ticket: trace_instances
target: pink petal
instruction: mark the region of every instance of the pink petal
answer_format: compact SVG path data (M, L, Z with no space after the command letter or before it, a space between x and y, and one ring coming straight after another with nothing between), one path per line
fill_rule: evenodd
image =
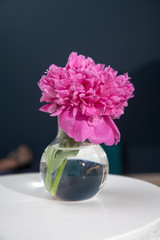
M66 69L73 68L81 68L85 63L85 57L82 55L77 55L77 52L72 52L69 57L68 60L67 64L66 65Z
M115 144L117 144L120 140L120 134L119 130L113 120L109 117L105 117L107 116L103 117L106 119L112 128L114 132L115 138Z
M47 104L43 106L39 109L40 111L47 112L51 114L50 116L56 116L60 114L63 110L63 107L59 107L61 108L57 109L57 104L53 104L55 103L51 104Z
M69 134L69 136L75 139L75 141L85 142L84 141L89 137L93 130L93 127L88 125L88 117L84 115L80 112L77 112L76 119L75 117L75 122L71 131Z
M39 110L44 112L48 112L49 107L53 104L46 104L39 109Z
M69 134L73 127L75 121L75 117L73 116L73 112L72 108L68 110L66 110L59 115L58 122L61 129L69 135Z
M57 109L57 105L58 104L55 103L51 104L52 105L48 108L48 112L51 113L55 112Z
M115 142L115 137L116 139L116 144L119 141L120 137L119 131L118 129L111 118L109 117L103 116L105 117L102 117L97 125L97 126L94 127L94 131L92 133L89 137L89 140L94 143L97 144L104 143L109 146L114 144Z
M79 112L78 111L76 115L75 118L73 114L73 110L71 107L69 110L65 111L61 114L59 116L59 124L60 128L68 134L71 138L75 139L75 141L79 141L84 142L89 136L93 130L93 127L88 125L88 117Z
M60 108L55 111L55 112L50 115L51 116L57 116L61 114L63 110L63 107Z

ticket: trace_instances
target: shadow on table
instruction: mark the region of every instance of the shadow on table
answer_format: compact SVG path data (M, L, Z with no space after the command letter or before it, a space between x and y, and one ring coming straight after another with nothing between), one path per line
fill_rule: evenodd
M85 205L86 206L94 206L98 205L98 202L96 198L93 198L89 200L82 201L78 201L72 202L64 201L60 200L56 201L57 199L50 195L49 193L44 186L43 182L42 182L39 174L32 173L30 174L22 174L20 175L16 174L11 176L13 177L6 177L8 176L1 177L0 181L1 185L2 185L9 189L32 197L36 197L41 199L45 199L55 201L56 203L61 204L73 205L73 203L77 206Z
M124 177L114 175L114 177L108 177L106 185L100 192L99 194L91 199L83 201L79 201L75 202L56 201L57 204L70 205L75 204L75 208L77 206L90 207L94 207L98 206L110 208L114 203L115 209L119 209L120 206L125 208L128 201L134 205L134 201L135 203L138 197L140 206L143 202L145 191L137 189L137 183L139 186L143 183L148 185L146 186L153 185L139 180L132 180L132 178L125 177L126 181L124 185ZM19 193L38 198L42 199L53 200L51 201L58 200L51 196L44 186L43 182L41 181L40 174L22 174L20 175L16 174L11 177L6 177L8 176L1 177L0 182L1 184L12 191L15 191ZM131 185L133 185L132 187L131 189Z
M6 176L5 178L5 176L1 178L1 184L3 184L3 185L11 190L28 195L35 197L43 198L48 199L53 199L53 197L48 193L43 184L39 175L37 173L36 177L35 174L31 174L30 173L28 178L27 176L28 174L25 174L21 175L15 174L10 178Z

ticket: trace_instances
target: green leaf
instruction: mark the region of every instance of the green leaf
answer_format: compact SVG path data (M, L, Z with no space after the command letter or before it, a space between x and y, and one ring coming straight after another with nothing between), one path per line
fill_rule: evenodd
M58 150L52 147L53 146L48 146L45 151L44 154L44 156L42 157L44 157L46 161L48 166L47 166L47 170L45 182L46 187L50 192L51 187L52 177L52 170L49 166L51 166L52 165L54 160L54 156L57 151Z
M58 150L55 154L52 160L51 162L50 160L49 167L53 173L54 172L61 166L61 165L63 161L69 157L72 157L77 155L78 154L78 150Z
M53 148L55 147L49 146L48 146L45 151L44 154L45 161L46 161L48 165L49 163L50 162L53 157L54 159L55 152L56 154L57 149Z
M48 165L47 170L46 178L45 182L46 186L49 191L52 189L52 195L55 195L57 190L60 179L63 172L64 167L66 163L68 157L72 157L77 155L79 151L71 149L72 150L59 150L51 146L48 146L46 150L45 149L44 157ZM52 173L54 172L57 171L53 184L52 183Z

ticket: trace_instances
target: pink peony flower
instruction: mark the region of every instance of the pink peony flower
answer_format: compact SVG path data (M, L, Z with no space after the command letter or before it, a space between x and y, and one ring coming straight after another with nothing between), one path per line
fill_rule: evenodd
M106 67L102 64L95 64L91 58L87 58L74 52L70 54L67 64L64 68L58 67L54 64L50 66L45 75L43 75L38 84L42 92L41 102L45 101L47 104L40 108L41 111L48 112L51 116L55 116L59 115L59 125L62 130L66 132L69 136L77 141L83 142L87 139L96 144L104 143L107 145L117 144L120 140L120 133L113 120L113 119L118 118L124 113L124 108L128 105L127 101L133 97L134 88L130 81L127 73L123 75L117 75L117 71L114 71L110 66Z

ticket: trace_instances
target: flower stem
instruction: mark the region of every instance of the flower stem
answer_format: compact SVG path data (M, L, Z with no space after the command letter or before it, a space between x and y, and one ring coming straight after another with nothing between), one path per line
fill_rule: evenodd
M50 193L54 196L56 195L57 190L61 177L62 174L67 161L67 159L65 159L57 171L53 184L51 188L51 189Z

